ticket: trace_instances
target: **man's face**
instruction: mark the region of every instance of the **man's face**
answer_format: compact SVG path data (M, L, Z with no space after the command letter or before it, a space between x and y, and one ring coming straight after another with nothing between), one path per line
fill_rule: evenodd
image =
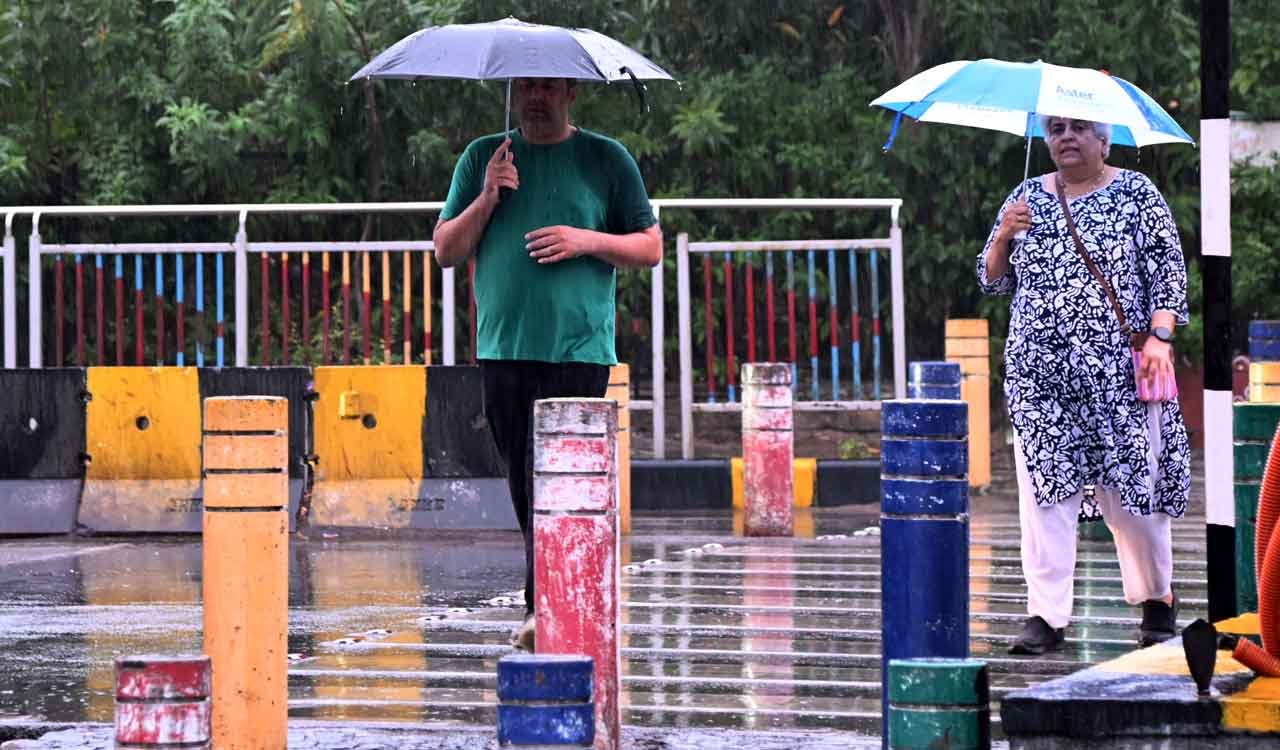
M576 96L576 91L570 87L567 80L562 78L519 78L514 81L513 90L514 105L520 115L521 123L523 127L539 130L561 128L569 123L569 108Z

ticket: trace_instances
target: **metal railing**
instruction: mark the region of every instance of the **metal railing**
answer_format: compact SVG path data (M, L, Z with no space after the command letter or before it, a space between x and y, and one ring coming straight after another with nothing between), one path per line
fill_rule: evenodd
M431 253L432 243L420 239L368 242L330 242L250 241L246 224L252 216L399 214L432 215L443 209L443 202L398 202L390 203L169 205L131 206L4 207L3 268L4 365L10 368L18 366L18 339L17 248L12 228L18 216L29 216L32 224L28 248L28 307L27 324L28 363L33 369L44 366L43 347L44 313L43 264L46 256L111 256L172 253L230 255L232 260L231 282L234 366L250 365L251 327L250 254L383 252L392 251ZM44 243L40 232L43 223L72 218L176 217L236 217L238 224L233 240L213 237L204 242L168 243ZM849 210L888 209L891 221L889 244L893 252L893 323L895 359L895 382L901 389L905 376L901 287L901 232L897 224L901 199L656 199L651 202L656 217L665 209L701 210ZM663 264L649 270L651 313L649 330L652 355L651 398L631 401L633 411L652 411L655 458L665 456L665 316ZM441 270L442 333L440 347L444 365L457 364L455 268ZM197 361L203 360L202 342L197 338ZM221 366L223 361L214 350L211 357ZM203 290L195 304L204 305ZM197 274L202 273L202 261L197 261Z

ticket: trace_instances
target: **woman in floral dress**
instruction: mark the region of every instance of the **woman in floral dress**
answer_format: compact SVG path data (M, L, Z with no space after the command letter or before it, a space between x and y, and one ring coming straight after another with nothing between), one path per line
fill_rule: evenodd
M1116 541L1126 602L1142 606L1141 646L1166 640L1176 633L1177 600L1172 591L1171 520L1185 513L1190 488L1189 445L1178 401L1146 402L1137 399L1135 378L1173 377L1171 343L1174 326L1187 323L1186 268L1175 223L1162 195L1144 174L1107 165L1111 134L1110 126L1081 120L1043 117L1041 123L1056 171L1025 182L1006 200L976 264L980 287L986 294L1012 294L1010 323L1005 352L1005 394L1014 434L1024 573L1028 587L1028 619L1010 652L1034 655L1061 648L1072 612L1077 520L1086 486L1097 487L1095 500ZM1143 350L1142 371L1135 373L1128 340L1101 284L1091 275L1076 247L1056 192L1061 184L1086 251L1111 284L1133 330L1152 332Z

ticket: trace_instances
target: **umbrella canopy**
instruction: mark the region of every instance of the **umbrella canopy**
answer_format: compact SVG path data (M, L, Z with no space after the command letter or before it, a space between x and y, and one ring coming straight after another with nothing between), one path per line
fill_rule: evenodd
M357 72L351 80L367 78L415 78L420 77L483 80L506 80L523 77L565 78L608 82L632 80L672 79L671 75L636 51L609 37L587 29L558 27L528 23L510 17L499 21L473 24L456 24L422 29L401 40L380 54Z
M1159 104L1133 84L1100 70L1064 67L1041 62L1019 63L987 59L958 61L939 65L914 76L870 103L897 112L894 134L903 115L920 121L949 123L1002 131L1020 135L1045 137L1037 121L1039 114L1112 124L1112 143L1139 147L1153 144L1178 142L1195 144L1190 137Z

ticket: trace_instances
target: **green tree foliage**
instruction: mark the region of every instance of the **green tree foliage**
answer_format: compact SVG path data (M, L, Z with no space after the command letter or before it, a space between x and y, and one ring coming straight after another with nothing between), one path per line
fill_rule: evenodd
M504 86L457 81L346 83L349 76L377 52L422 26L514 16L538 22L591 27L631 44L675 73L682 84L651 83L642 112L629 85L581 86L577 121L622 139L636 155L654 196L903 197L912 358L940 355L942 322L947 316L983 314L1002 330L1007 301L979 297L973 280L974 259L1001 203L1022 174L1023 141L1000 133L905 121L892 151L882 151L893 117L866 103L914 72L953 59L991 57L1105 68L1148 90L1195 136L1198 130L1199 76L1198 3L1139 0L765 0L749 3L720 0L502 0L11 0L0 12L0 199L7 205L443 199L456 158L472 137L500 128ZM1275 259L1277 171L1257 167L1237 170L1234 218L1237 319L1280 316L1280 263ZM1257 117L1280 118L1280 7L1272 0L1237 0L1233 4L1234 56L1233 107ZM673 212L663 220L699 238L830 237L886 232L884 218L824 213ZM1114 150L1113 161L1151 174L1174 208L1193 273L1198 249L1198 153L1185 146ZM296 219L289 236L335 239L424 236L430 227L420 219ZM625 274L620 286L624 321L647 319L648 295ZM153 230L174 240L205 225L192 221ZM1052 168L1038 144L1032 170ZM117 236L121 228L92 229Z

